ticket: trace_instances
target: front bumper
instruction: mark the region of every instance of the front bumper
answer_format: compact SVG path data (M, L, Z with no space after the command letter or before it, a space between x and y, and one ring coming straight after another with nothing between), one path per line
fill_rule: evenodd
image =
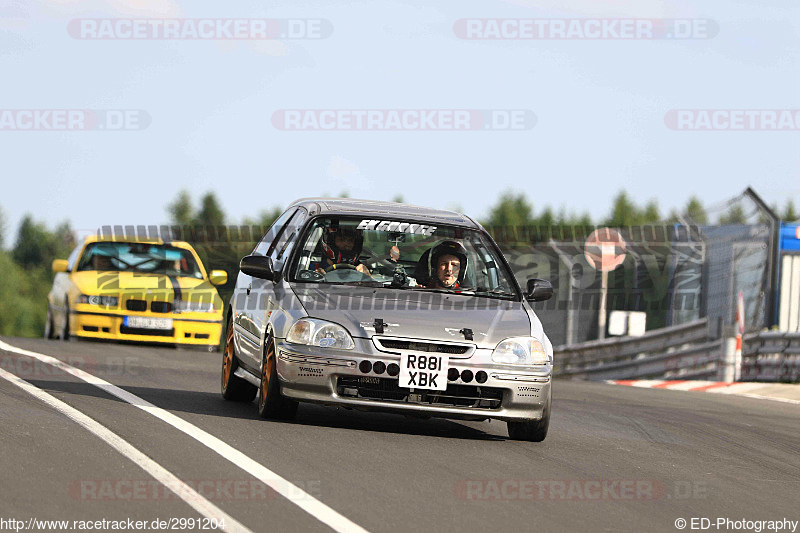
M474 376L481 370L488 374L485 383L466 382L459 378L448 381L448 389L444 391L409 390L397 387L398 380L384 372L378 375L372 370L364 374L359 368L361 361L382 362L387 366L391 363L399 363L399 355L376 351L370 342L363 339L356 339L356 348L352 351L322 350L316 347L277 342L277 369L283 395L294 399L364 410L373 410L449 418L476 420L492 419L507 420L541 419L549 396L552 378L550 366L523 368L491 363L491 350L477 349L469 358L451 358L448 366L459 371L470 370Z
M141 330L127 329L123 327L123 318L132 314L120 315L109 313L100 313L80 311L71 311L70 316L70 334L77 337L98 339L119 340L138 342L190 345L213 346L219 345L222 326L220 317L205 319L178 318L171 316L164 317L173 319L173 326L171 330Z

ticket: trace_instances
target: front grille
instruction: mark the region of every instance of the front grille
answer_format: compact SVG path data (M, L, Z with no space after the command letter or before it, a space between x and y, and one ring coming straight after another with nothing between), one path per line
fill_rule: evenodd
M147 310L147 303L145 300L131 299L126 301L126 309L130 311L143 312Z
M174 329L166 330L153 329L141 328L133 328L124 326L120 326L120 334L142 335L153 336L168 337L172 337L174 334Z
M465 354L470 348L470 346L430 342L424 342L404 340L388 339L385 338L377 340L381 347L388 350L401 350L405 351L410 350L416 351L431 352L451 354Z
M151 304L151 311L155 313L169 313L172 306L170 302L154 301Z
M389 401L437 406L489 409L496 409L500 407L502 401L503 389L490 387L448 384L446 391L432 391L417 389L412 394L408 389L400 388L396 379L365 377L342 376L337 379L337 395L344 397Z

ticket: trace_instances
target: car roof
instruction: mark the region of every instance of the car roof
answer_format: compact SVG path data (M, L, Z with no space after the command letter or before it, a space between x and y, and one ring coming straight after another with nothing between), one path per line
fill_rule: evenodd
M328 214L366 216L378 218L399 218L408 217L424 222L464 226L476 229L482 228L471 218L457 212L394 202L345 198L336 198L314 197L295 200L289 207L304 206L312 215Z
M138 243L159 245L166 244L187 249L192 249L191 245L184 241L167 241L157 238L131 237L127 237L111 235L101 235L95 234L87 236L84 240L84 244L100 242Z

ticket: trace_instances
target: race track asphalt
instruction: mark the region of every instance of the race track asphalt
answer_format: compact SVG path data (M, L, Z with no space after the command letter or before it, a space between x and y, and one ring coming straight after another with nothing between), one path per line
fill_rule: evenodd
M556 381L550 434L542 444L508 440L505 423L412 419L396 414L371 413L302 404L295 422L259 420L255 404L227 403L219 394L221 354L167 348L78 341L66 342L3 337L3 342L65 361L161 407L227 443L368 531L676 531L676 519L800 520L800 405L724 395L621 387L601 383ZM149 520L199 516L195 510L154 481L146 472L79 425L5 379L0 379L1 430L0 518L79 520ZM327 531L329 527L288 498L265 488L250 474L190 436L145 411L71 375L23 355L0 350L0 366L95 419L201 493L252 531Z

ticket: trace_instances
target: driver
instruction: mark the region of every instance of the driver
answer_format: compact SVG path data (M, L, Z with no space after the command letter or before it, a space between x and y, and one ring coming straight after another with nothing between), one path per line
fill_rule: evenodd
M94 253L92 257L92 270L99 271L112 271L116 270L114 267L110 257L96 253Z
M339 264L349 264L355 266L358 271L370 276L370 270L360 262L359 256L363 247L363 235L358 231L351 228L332 227L327 230L321 242L323 254L323 261L316 266L316 273L325 274L325 268Z
M444 241L433 248L429 255L429 266L430 278L425 286L428 288L434 288L457 289L462 288L468 264L468 259L466 250L463 245L455 241Z

